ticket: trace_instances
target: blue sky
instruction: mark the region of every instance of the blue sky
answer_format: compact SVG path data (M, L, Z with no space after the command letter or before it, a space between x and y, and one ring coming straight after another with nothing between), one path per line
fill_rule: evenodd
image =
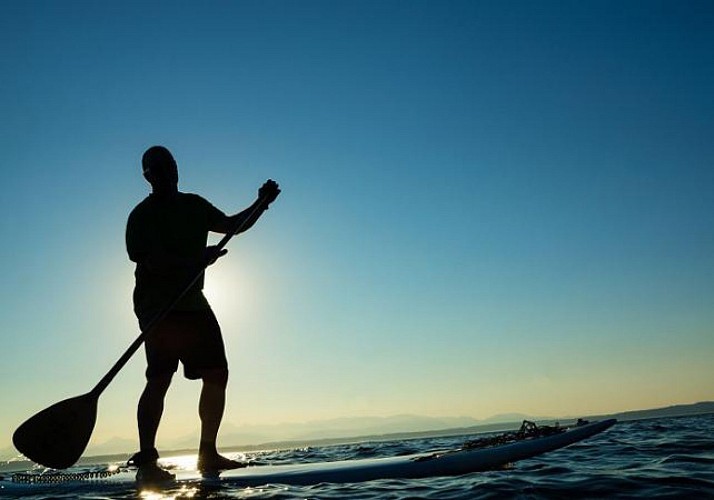
M292 422L334 417L407 413L484 417L505 412L567 416L714 399L714 190L714 100L714 8L710 2L399 1L351 2L5 2L0 17L1 80L0 165L2 178L0 271L4 278L0 322L4 334L0 368L3 396L0 447L20 421L48 404L90 390L138 333L131 309L132 270L122 242L127 214L148 193L139 168L141 153L154 143L170 147L179 163L182 190L199 193L230 214L250 204L264 179L278 179L284 194L254 229L231 242L229 254L208 273L207 290L224 329L231 368L227 421L238 424ZM134 406L143 385L143 356L137 355L102 397L96 439L134 435ZM175 380L159 440L195 431L198 384Z

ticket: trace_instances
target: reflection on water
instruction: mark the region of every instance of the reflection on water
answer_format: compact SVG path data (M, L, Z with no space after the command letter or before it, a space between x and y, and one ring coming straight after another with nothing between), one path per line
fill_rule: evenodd
M170 493L166 493L158 491L153 491L150 489L144 489L139 492L139 497L143 500L171 500L193 498L199 498L200 489L195 486L182 485L178 488L174 488Z
M714 498L714 415L672 418L620 423L603 433L563 449L517 463L508 469L460 476L413 480L385 480L348 484L320 484L306 487L277 485L249 488L241 486L239 481L221 480L190 481L170 485L164 489L138 491L133 483L94 483L63 485L19 485L14 497L26 499L162 499L312 499L339 500L347 498L404 500L409 499L550 498L633 498L642 499L656 497L683 498ZM458 446L471 436L381 442L229 454L233 458L257 464L279 464L394 456ZM195 469L197 459L192 454L164 458L160 463L178 473ZM0 498L13 498L10 492L0 490Z

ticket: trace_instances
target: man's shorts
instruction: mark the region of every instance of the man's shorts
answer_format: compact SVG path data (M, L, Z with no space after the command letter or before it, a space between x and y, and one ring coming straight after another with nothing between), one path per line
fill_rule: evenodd
M147 336L145 347L147 362L146 378L152 378L160 375L176 373L179 361L184 365L184 377L193 380L201 378L201 371L207 369L228 368L224 345L219 325L211 309L195 311L172 311Z

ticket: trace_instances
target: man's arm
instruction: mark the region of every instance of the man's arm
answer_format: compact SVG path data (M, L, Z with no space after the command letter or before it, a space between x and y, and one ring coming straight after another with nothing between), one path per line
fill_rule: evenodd
M258 198L251 206L240 212L231 216L225 216L214 222L210 229L211 231L219 233L226 234L234 230L240 226L239 234L251 228L273 201L277 198L280 193L279 185L274 180L269 180L259 189Z
M264 206L255 211L255 208L261 200L257 199L251 206L234 215L226 216L214 222L210 229L214 232L224 234L226 234L234 230L240 225L240 232L244 232L253 226L267 208L267 206Z

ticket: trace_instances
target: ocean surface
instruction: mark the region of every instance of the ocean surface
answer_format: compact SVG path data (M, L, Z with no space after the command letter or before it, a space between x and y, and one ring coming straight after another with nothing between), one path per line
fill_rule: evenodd
M350 484L322 484L311 486L268 485L258 488L247 488L228 482L191 482L172 485L159 490L142 491L131 482L113 484L94 481L57 484L14 484L13 488L0 489L0 498L50 499L136 499L153 500L176 499L425 499L484 499L497 498L544 499L597 498L651 498L714 499L714 415L697 416L621 422L603 433L556 451L518 462L500 470L458 476L413 480L383 480ZM457 447L476 434L455 437L406 440L229 454L255 463L276 464L393 456ZM2 463L0 474L7 481L13 470L13 463ZM83 465L75 471L111 465L106 461ZM181 464L182 457L167 458L167 463ZM117 464L127 457L116 457Z

